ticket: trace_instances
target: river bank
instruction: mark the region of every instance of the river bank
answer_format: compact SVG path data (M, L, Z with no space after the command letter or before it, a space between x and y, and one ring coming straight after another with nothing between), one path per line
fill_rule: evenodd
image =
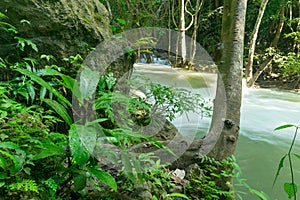
M257 81L255 84L255 88L267 88L269 89L274 88L286 90L293 90L299 92L300 92L300 82L298 81L289 81L277 80L273 80L269 79L271 80L267 80Z

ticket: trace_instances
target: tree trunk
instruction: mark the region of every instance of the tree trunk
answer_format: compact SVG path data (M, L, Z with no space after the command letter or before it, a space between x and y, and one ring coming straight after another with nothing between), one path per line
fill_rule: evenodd
M218 160L222 160L233 154L235 150L239 133L240 119L240 112L242 93L242 76L243 60L244 38L245 17L246 13L247 0L224 0L224 7L222 23L222 30L221 39L223 48L222 51L222 60L220 66L218 66L219 72L217 85L218 84L215 102L214 103L214 110L210 133L204 143L200 150L200 154L205 148L208 149L209 145L215 144L212 150L210 151L209 156L213 157Z
M247 87L250 87L254 84L250 84L254 81L252 81L253 77L253 61L255 49L256 42L260 25L268 2L268 0L263 0L261 3L261 4L256 22L254 28L251 38L248 57L248 62L246 68L245 76L247 85Z
M299 58L300 56L300 40L299 36L296 36L295 41L295 46L297 50L297 54ZM300 19L300 1L298 1L298 16ZM300 32L300 20L299 18L297 28L297 32Z
M268 56L265 61L261 64L259 68L255 73L253 76L252 68L253 60L253 56L252 54L251 66L249 66L249 60L248 60L248 64L246 68L246 82L248 87L252 87L253 86L255 82L263 71L268 68L268 66L272 63L274 56L275 55ZM284 24L284 9L282 6L280 9L280 20L277 28L276 33L273 40L270 45L270 47L276 47L280 37ZM250 49L249 51L249 55L250 57ZM251 50L251 45L250 48ZM254 49L252 50L254 51ZM254 54L254 52L252 53ZM247 58L249 59L251 58Z
M270 46L272 47L276 47L278 42L281 35L282 30L284 25L285 20L283 19L285 18L284 13L284 7L281 7L280 10L280 18L279 25L278 25L276 33L274 39L271 44Z
M186 61L186 57L187 53L186 52L186 46L185 29L185 0L181 0L181 2L180 7L181 5L180 12L180 21L179 25L180 25L179 29L181 50L182 64L184 65Z
M196 46L197 40L196 42L197 36L197 31L199 26L198 19L200 10L203 4L203 1L201 0L197 0L195 9L194 18L194 27L193 31L192 38L190 46L190 54L189 63L188 63L190 68L191 67L194 65L194 61L196 53Z

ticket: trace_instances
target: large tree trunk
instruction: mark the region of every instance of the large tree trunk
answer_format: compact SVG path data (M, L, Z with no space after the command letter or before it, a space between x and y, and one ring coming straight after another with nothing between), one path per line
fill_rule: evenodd
M260 25L268 2L268 0L263 0L261 3L261 4L256 22L254 28L251 38L249 50L248 57L248 62L246 68L245 75L247 86L250 87L254 84L252 84L253 74L253 61L255 49L256 43L257 38Z
M222 50L222 60L220 66L218 66L219 71L218 86L214 106L214 110L211 128L211 132L215 136L219 135L219 137L210 139L211 141L204 141L204 144L212 143L210 142L217 139L217 141L209 155L219 160L226 158L234 153L236 146L239 133L240 119L241 96L242 92L242 76L243 60L244 38L245 16L246 12L247 0L224 0L224 9L222 25L222 33L221 37L223 49ZM224 117L219 115L224 111ZM202 148L206 147L203 144Z

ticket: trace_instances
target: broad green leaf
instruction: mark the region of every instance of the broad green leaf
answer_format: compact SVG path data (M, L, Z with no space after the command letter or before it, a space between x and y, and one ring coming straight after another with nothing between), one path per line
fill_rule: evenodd
M31 168L27 167L25 167L24 170L27 175L30 175L31 173Z
M10 168L10 172L11 174L15 174L22 169L25 162L26 157L26 153L22 150L18 150L18 148L16 151L16 155L14 155L15 160L14 158L13 162L14 160L14 165Z
M25 39L20 37L15 36L14 39L18 40L18 43L22 46L19 47L21 51L24 51L25 43Z
M73 179L74 183L74 191L79 191L85 188L86 186L87 180L86 180L87 178L85 174L81 173L82 174L78 174L74 175Z
M29 101L29 96L27 91L24 90L26 89L21 88L23 89L20 89L16 91L14 91L14 95L15 93L16 95L19 94L23 96L23 98L24 96L27 102Z
M78 134L82 145L88 151L90 155L93 155L94 149L96 145L97 139L98 130L94 127L90 127L77 125L76 127L77 131Z
M19 68L15 70L31 78L33 81L46 88L57 97L62 104L66 107L66 105L71 106L73 106L72 105L68 99L67 99L54 88L48 83L43 80L43 79L32 72L29 71L25 69L24 69Z
M38 50L37 45L30 40L28 39L26 39L26 42L28 46L32 46L31 47L34 51L38 52Z
M293 155L299 159L300 159L300 155L298 154L294 154L293 152Z
M46 67L44 70L42 75L45 76L63 76L63 74L59 72L56 70L55 70L50 67Z
M0 19L3 18L7 18L7 16L1 12L0 13Z
M75 79L69 76L63 74L53 69L48 67L49 68L45 68L43 75L48 76L46 75L56 76L60 76L63 80L63 82L61 82L65 87L71 91L72 91L73 95L77 97L78 99L81 96L80 93L78 85Z
M297 192L297 188L298 189L296 184L292 183L284 183L284 190L286 194L287 194L289 199L295 196Z
M1 142L0 144L0 148L11 149L20 149L19 145L16 144L12 142Z
M116 191L117 189L117 184L115 179L107 172L106 171L92 168L88 168L88 171L103 182L105 184L110 187L114 190Z
M66 88L73 92L74 86L76 80L73 78L69 76L63 75L61 75L61 77L63 80L64 81L63 84Z
M97 88L98 83L100 78L100 74L98 72L90 70L91 69L85 69L81 72L80 77L80 93L81 93L83 98L90 98L95 92Z
M1 111L0 109L0 118L3 118L7 116L8 115L7 111Z
M122 24L120 25L125 25L126 23L127 22L123 19L118 18L115 20L119 22L118 23Z
M65 122L69 125L71 125L73 122L72 118L70 116L64 106L63 106L56 101L54 100L48 99L44 99L42 100L46 103L63 118Z
M4 186L5 184L5 182L0 181L0 188ZM0 177L0 179L1 179L1 178Z
M158 200L158 198L154 195L152 198L152 200Z
M44 99L47 92L47 91L46 87L42 86L40 90L40 100L43 100Z
M284 161L287 155L287 154L283 156L280 161L278 167L275 178L274 177L273 187L276 181L278 176L279 176L280 172L280 171L282 168L284 164Z
M103 122L109 120L106 118L100 118L98 119L97 119L91 122L86 122L86 126L90 126Z
M33 156L31 160L36 160L46 158L52 156L56 156L54 155L60 156L64 154L65 152L65 150L61 147L54 145L56 144L47 143L43 143L43 148L37 155Z
M69 132L69 142L72 154L73 157L77 164L81 166L85 166L84 165L88 160L90 156L89 153L86 148L82 145L80 137L77 131L76 125L74 124L72 124L70 129Z
M133 174L133 172L132 165L130 160L129 153L125 150L121 150L121 160L124 166L124 172L128 175L129 179L131 179L133 182L135 179L135 178Z
M291 124L287 124L280 126L274 129L274 131L276 131L288 128L293 127L295 127L295 125Z
M28 93L31 99L31 102L32 104L35 98L35 90L33 86L34 85L32 85L29 83L26 88L27 88Z
M0 172L0 181L2 179L6 179L7 177L7 176L6 172Z
M168 194L167 197L180 197L185 199L189 199L190 198L185 195L186 194L177 193L170 193L172 194Z
M1 156L0 157L0 166L3 170L7 170L7 163L5 159Z
M8 152L0 150L0 154L2 154L9 158L15 163L17 162L15 157L13 156L15 155L13 155Z
M248 188L250 192L258 197L259 197L260 200L271 200L269 196L265 193L261 191L258 191L249 187L250 188Z

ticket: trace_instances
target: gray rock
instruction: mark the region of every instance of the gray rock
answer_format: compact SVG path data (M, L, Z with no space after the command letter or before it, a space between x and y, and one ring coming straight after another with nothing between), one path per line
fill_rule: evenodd
M18 31L18 36L32 40L39 47L39 54L53 55L60 61L61 58L68 57L72 55L81 54L84 58L88 53L88 49L95 46L102 41L111 36L108 13L103 5L97 0L69 0L57 0L53 1L41 0L0 0L0 11L4 13L7 17L6 21L16 27ZM15 39L1 30L0 39L0 45L2 50L0 56L14 58L12 53L14 53L17 42ZM20 21L24 19L28 20L31 24L21 24ZM28 51L25 49L26 53L30 55L35 52Z

